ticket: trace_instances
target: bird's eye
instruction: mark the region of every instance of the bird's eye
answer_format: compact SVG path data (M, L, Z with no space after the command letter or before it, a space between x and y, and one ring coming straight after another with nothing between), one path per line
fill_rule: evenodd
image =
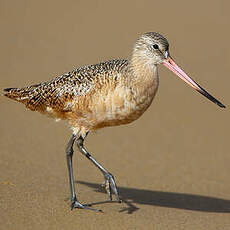
M156 44L155 43L152 47L156 50L159 49L159 46Z

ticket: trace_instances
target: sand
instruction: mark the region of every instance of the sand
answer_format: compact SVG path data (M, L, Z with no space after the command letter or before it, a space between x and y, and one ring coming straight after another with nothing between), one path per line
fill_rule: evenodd
M229 62L230 18L228 10L230 5L227 1L101 1L5 1L0 2L0 23L1 27L0 46L1 53L0 84L1 90L6 87L19 87L47 80L69 71L74 67L95 63L113 58L126 58L130 53L132 45L139 34L149 31L159 31L169 39L171 54L182 68L212 94L226 104L227 108L223 110L207 100L185 84L162 66L160 69L160 87L153 104L139 120L129 125L104 129L90 135L86 141L86 146L93 156L115 176L123 203L110 202L100 186L104 178L97 169L76 150L74 157L74 169L78 198L83 203L92 204L93 208L102 209L103 213L81 210L69 211L69 188L65 152L65 146L71 135L70 127L63 121L57 123L37 113L26 110L23 105L1 97L0 162L0 229L6 230L33 229L90 229L95 230L106 229L143 229L230 230L230 186L229 179L230 169L229 138L230 134L229 113Z

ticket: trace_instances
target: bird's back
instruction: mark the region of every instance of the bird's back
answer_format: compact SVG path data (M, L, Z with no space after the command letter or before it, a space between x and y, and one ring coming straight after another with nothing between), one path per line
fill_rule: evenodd
M56 112L53 116L57 116L59 112L61 112L59 115L71 110L72 101L76 101L78 97L86 97L98 88L100 88L108 82L115 84L119 77L121 77L121 72L126 68L128 64L128 60L110 60L112 61L103 62L98 64L85 66L83 67L77 68L70 72L62 75L53 79L49 81L34 85L22 88L10 88L4 89L4 95L10 98L22 103L26 105L26 107L33 111L38 111L42 113L49 113L51 110Z

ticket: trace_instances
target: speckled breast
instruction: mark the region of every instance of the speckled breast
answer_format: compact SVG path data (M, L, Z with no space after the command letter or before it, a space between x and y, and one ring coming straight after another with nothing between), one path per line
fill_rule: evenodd
M132 88L125 86L120 85L112 89L108 89L104 95L100 93L94 96L93 100L90 106L90 110L92 111L92 116L90 120L94 122L93 129L97 129L108 126L112 126L126 124L130 123L135 120L139 118L146 110L150 105L153 99L157 89L155 85L153 85L143 88L142 87L136 88Z

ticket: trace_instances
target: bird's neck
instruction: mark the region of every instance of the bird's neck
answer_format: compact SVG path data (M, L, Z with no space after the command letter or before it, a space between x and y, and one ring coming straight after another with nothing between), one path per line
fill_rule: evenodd
M147 93L152 95L153 96L154 96L158 88L159 83L158 70L157 65L153 64L150 58L147 57L141 53L135 52L132 56L129 61L129 71L128 69L129 80L131 80L134 87L134 88L138 88L138 91L148 91Z

